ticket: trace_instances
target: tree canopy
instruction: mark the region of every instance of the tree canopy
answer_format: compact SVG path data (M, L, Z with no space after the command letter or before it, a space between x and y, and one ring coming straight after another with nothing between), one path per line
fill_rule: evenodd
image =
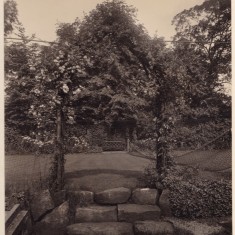
M231 122L231 99L229 94L224 91L224 83L231 83L231 2L228 0L215 0L217 1L206 0L203 4L191 8L180 13L175 16L173 22L176 28L174 55L176 59L175 62L175 75L178 76L178 83L181 90L182 98L186 105L182 111L181 120L192 132L196 133L201 132L202 134L197 137L205 142L203 135L211 135L215 137L217 133L230 128ZM202 132L202 128L207 129L207 132Z
M175 16L173 22L176 26L176 31L175 40L182 40L190 42L188 45L184 44L185 49L190 52L190 51L199 58L201 67L206 69L206 78L205 85L214 89L220 85L221 80L219 75L228 75L231 68L231 0L206 0L203 4L184 11Z
M86 62L86 71L90 78L86 81L90 84L85 97L80 100L82 108L90 112L89 116L95 115L98 119L103 120L107 123L111 123L118 119L131 119L136 121L138 112L137 109L146 106L145 100L143 99L146 81L149 80L146 73L147 53L148 42L151 40L141 25L136 24L133 8L129 7L121 1L113 1L111 2L106 2L97 6L77 27L79 27L79 35L74 34L74 38L64 36L62 33L68 32L75 24L69 25L64 25L58 30L60 39L65 39L64 43L70 38L71 46L76 46L76 50L81 54Z

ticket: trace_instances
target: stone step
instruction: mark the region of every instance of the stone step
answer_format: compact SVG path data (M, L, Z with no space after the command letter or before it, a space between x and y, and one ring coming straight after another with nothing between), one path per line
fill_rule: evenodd
M159 207L158 206L148 205L128 204L119 204L118 207L118 221L123 222L131 222L147 220L159 220L161 213L161 211Z
M75 222L79 222L77 223L84 222L117 222L117 207L115 206L103 206L91 205L93 206L83 207L79 207L79 205L76 209L75 218Z
M132 198L131 198L133 203L138 204L155 205L158 198L159 197L158 192L156 189L146 188L136 188L132 193Z
M218 225L207 224L206 222L193 221L191 220L188 221L184 219L174 218L175 217L170 217L165 219L172 223L174 227L177 232L177 234L185 234L196 235L200 234L207 235L220 235L233 234L229 232L224 228Z
M81 223L73 224L67 227L66 230L66 234L69 235L134 235L133 230L133 226L131 223L117 222L104 222L100 223Z
M102 191L95 194L95 202L99 204L108 204L113 205L122 203L126 203L130 197L131 195L131 190L127 188L121 187L117 188L115 188Z
M134 234L137 235L174 235L174 227L172 223L163 221L138 221L134 223Z
M89 191L85 191L80 190L76 191L68 191L67 195L68 195L69 200L71 201L73 205L86 206L91 205L89 204L94 204L94 193Z

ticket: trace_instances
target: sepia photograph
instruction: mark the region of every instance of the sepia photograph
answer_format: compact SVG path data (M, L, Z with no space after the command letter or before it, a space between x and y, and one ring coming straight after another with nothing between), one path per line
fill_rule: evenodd
M4 147L4 195L5 221L3 230L6 235L232 235L232 107L231 16L231 0L37 0L3 0L3 45Z

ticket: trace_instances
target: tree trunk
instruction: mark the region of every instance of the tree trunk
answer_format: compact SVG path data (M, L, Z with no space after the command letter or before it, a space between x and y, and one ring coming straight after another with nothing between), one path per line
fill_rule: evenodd
M156 183L156 187L158 191L158 196L156 199L156 204L160 205L159 204L160 197L161 195L163 190L163 186L162 181L164 176L165 162L166 157L168 149L168 147L166 141L167 130L166 125L167 127L167 121L164 117L164 105L165 99L164 101L164 96L162 93L161 86L159 87L160 91L157 96L156 94L155 106L156 130L155 129L156 135L156 143L155 148L156 156L156 160L155 164L158 177L158 182Z
M164 167L165 167L165 160L166 152L166 148L165 144L163 140L162 133L159 131L157 131L156 148L156 168L159 175L162 175Z
M156 144L155 148L156 154L156 166L157 172L160 176L162 173L164 165L165 151L164 147L165 147L163 142L164 130L163 110L163 106L161 98L156 96L155 112L156 124L156 131L155 129L156 135Z
M57 162L56 176L57 186L57 190L62 190L64 185L64 159L63 144L62 125L63 125L62 116L62 111L61 107L58 107L57 110L57 124L56 141L56 145L55 158Z
M129 133L130 131L128 127L126 129L126 143L127 147L125 148L127 148L127 152L130 152L130 134Z

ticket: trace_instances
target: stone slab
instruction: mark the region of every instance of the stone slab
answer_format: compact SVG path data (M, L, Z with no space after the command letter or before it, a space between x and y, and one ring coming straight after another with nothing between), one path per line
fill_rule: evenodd
M30 203L31 211L34 221L36 221L43 215L54 208L55 207L54 204L53 200L50 194L49 190L45 190L34 194L32 199Z
M86 206L94 203L94 193L89 191L69 191L68 193L68 197L70 201L73 205Z
M134 235L133 231L133 227L131 223L110 222L105 222L103 223L79 223L68 226L66 230L66 234L69 235Z
M95 202L99 204L108 204L112 205L116 204L125 203L127 202L131 195L131 190L127 188L121 187L117 188L115 188L102 191L95 194Z
M138 221L134 223L134 229L135 235L160 235L158 234L165 235L174 235L174 228L172 224L173 223L161 221Z
M119 204L118 207L118 221L123 222L131 222L147 220L157 220L160 218L161 212L160 208L158 206L148 205L128 204Z
M206 223L199 222L195 220L191 220L189 221L182 219L175 218L171 217L172 218L166 218L168 221L172 223L174 227L177 234L182 234L199 235L223 235L228 234L226 230L222 226L216 225L209 225Z
M163 190L163 191L160 198L159 203L159 207L161 208L162 214L163 216L167 216L171 217L172 215L170 204L169 197L169 192L170 194L169 190Z
M66 201L58 207L54 209L51 213L47 214L40 223L43 223L50 226L50 227L54 227L56 228L60 227L64 227L68 225L69 223L69 203Z
M78 222L116 222L117 220L117 210L116 206L101 206L93 205L95 206L83 207L78 207L76 208L75 221Z
M132 199L133 203L140 204L154 205L156 204L156 200L158 196L158 193L156 189L144 188L137 188L139 189L135 189L132 193Z

